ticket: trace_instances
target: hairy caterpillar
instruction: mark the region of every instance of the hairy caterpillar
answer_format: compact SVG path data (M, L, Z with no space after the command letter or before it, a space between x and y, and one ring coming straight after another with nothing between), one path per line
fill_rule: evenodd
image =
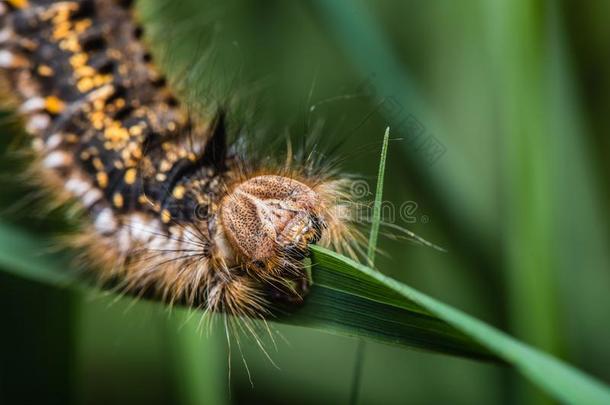
M4 0L0 2L0 70L9 94L33 139L37 173L60 201L76 200L90 219L77 240L100 270L100 280L115 282L125 292L153 295L170 303L180 302L209 311L265 319L273 301L299 303L307 293L309 281L302 263L309 244L317 242L352 254L361 235L350 225L348 190L349 183L311 163L300 165L267 165L239 155L228 143L223 112L209 118L192 118L153 64L152 58L141 39L143 29L134 22L130 2L115 0Z

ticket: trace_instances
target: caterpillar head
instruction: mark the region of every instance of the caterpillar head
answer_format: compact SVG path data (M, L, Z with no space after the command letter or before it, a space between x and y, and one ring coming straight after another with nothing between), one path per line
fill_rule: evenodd
M325 225L323 216L320 210L321 203L320 196L308 186L291 178L275 175L261 175L247 180L238 185L222 200L220 208L220 218L225 236L232 248L246 268L263 277L279 275L283 271L292 270L296 263L304 257L308 244L318 241Z

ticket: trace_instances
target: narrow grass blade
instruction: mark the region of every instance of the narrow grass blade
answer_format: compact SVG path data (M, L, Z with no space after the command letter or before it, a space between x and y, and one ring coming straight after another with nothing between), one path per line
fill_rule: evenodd
M388 145L390 128L388 127L385 132L382 147L377 179L375 199L373 209L373 215L371 228L369 237L367 255L369 263L373 268L375 260L375 254L377 246L377 242L381 217L381 209L383 190L383 186Z
M202 314L194 314L184 309L177 309L167 324L167 336L171 345L171 358L173 370L171 374L174 378L174 384L176 391L176 396L183 405L209 404L229 404L228 395L229 391L226 350L224 342L216 329L208 334L204 333L200 323Z
M370 266L374 267L378 235L381 218L381 205L382 201L385 167L389 138L389 127L387 127L384 136L378 172L372 222L368 244L367 258ZM356 354L356 361L353 374L352 385L350 397L350 404L354 405L358 403L360 388L360 383L362 375L366 343L362 338L358 343Z

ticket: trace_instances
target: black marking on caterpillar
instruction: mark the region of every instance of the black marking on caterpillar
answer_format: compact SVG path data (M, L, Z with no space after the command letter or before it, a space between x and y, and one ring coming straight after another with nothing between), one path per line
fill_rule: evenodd
M308 244L316 242L353 254L362 236L350 226L348 181L335 178L311 161L295 168L291 154L284 165L272 165L245 159L227 147L225 116L221 111L211 118L192 118L152 63L152 57L141 40L143 28L134 23L129 2L106 0L0 0L0 72L8 82L12 98L31 135L38 158L34 164L59 201L77 200L91 223L75 238L99 269L101 281L117 283L121 290L137 294L153 295L170 303L180 302L210 311L265 319L272 302L300 303L306 294L309 282L302 264Z

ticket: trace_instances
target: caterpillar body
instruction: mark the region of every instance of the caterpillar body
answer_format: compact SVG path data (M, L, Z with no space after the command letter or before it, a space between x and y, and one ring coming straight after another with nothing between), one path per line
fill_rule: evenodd
M210 118L192 118L159 73L142 39L142 29L134 20L134 10L127 0L4 0L0 2L0 74L29 134L37 157L33 165L59 201L76 200L89 220L76 238L96 266L102 281L113 281L125 292L153 295L170 303L183 303L209 311L265 319L273 301L302 302L310 283L302 263L310 243L319 243L350 253L359 237L346 215L348 182L311 165L267 165L243 157L227 144L224 114L219 113Z

